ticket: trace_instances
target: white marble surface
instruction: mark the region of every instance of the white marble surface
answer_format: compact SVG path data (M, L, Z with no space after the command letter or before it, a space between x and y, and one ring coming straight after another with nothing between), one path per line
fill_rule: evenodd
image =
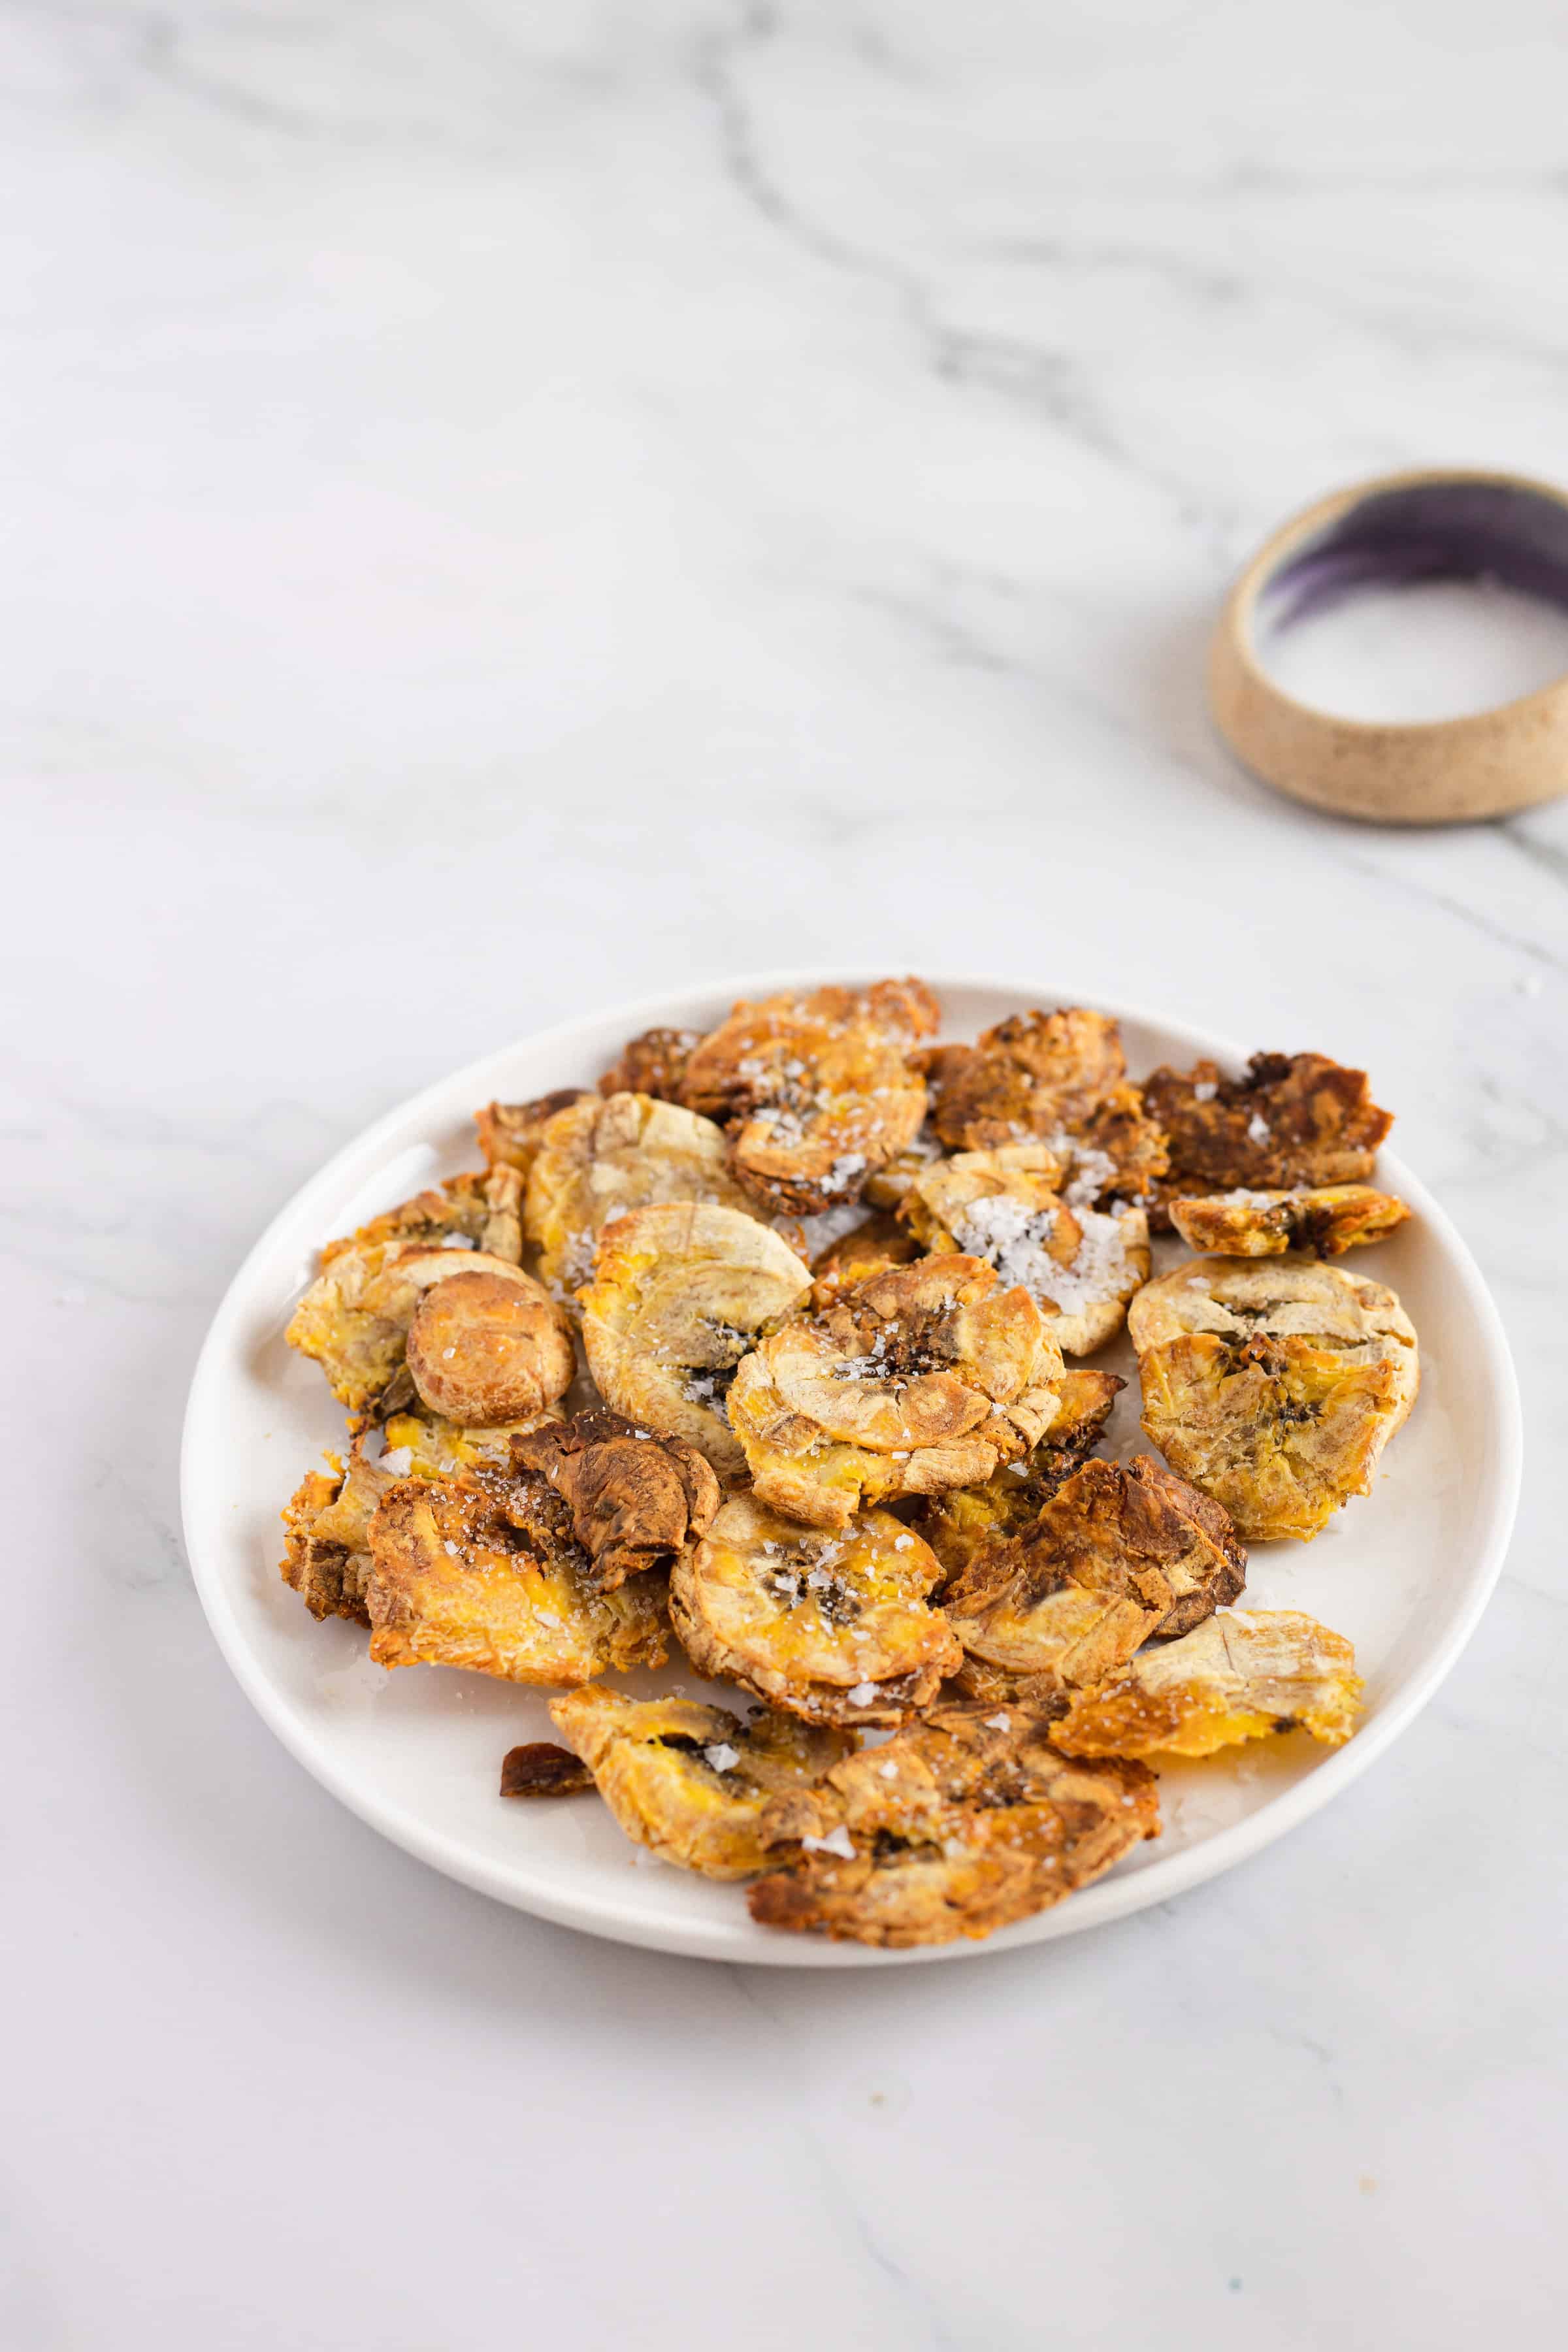
M1412 6L850 1L36 4L0 12L0 382L7 859L6 1302L16 1350L5 1781L7 2063L3 2341L23 2352L468 2352L538 2346L1247 2346L1250 2352L1562 2341L1563 1546L1546 1486L1563 1374L1568 803L1476 831L1400 837L1309 817L1237 775L1205 725L1198 655L1226 573L1279 512L1356 473L1420 460L1566 470L1563 24L1554 0ZM1394 1754L1332 1809L1241 1873L1110 1932L956 1968L841 1978L734 1972L591 1944L470 1896L376 1841L283 1756L227 1677L193 1600L174 1517L178 1414L205 1321L255 1230L332 1146L443 1067L574 1008L694 975L832 958L1033 969L1273 1045L1364 1060L1489 1272L1516 1341L1539 1465L1501 1591L1452 1682Z

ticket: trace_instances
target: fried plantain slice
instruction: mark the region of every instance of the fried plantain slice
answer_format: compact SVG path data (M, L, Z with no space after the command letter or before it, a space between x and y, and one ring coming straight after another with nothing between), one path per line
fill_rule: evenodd
M437 1479L473 1466L508 1467L510 1440L556 1417L544 1412L500 1429L464 1430L420 1408L393 1415L379 1433L367 1429L356 1434L346 1463L329 1454L330 1474L310 1473L283 1513L289 1537L279 1573L318 1619L335 1614L369 1627L365 1593L373 1566L369 1547L369 1523L383 1496L397 1479L410 1475ZM378 1435L385 1440L379 1457L371 1450Z
M1150 1638L1179 1636L1240 1592L1247 1559L1222 1509L1146 1456L1125 1466L1097 1460L1086 1461L1045 1501L1032 1525L980 1550L943 1595L943 1611L967 1653L958 1685L972 1696L1026 1702L1037 1712L1058 1712L1073 1690L1098 1683Z
M763 1843L760 1826L764 1807L773 1797L812 1783L854 1747L853 1737L761 1708L745 1723L726 1710L673 1697L639 1702L597 1684L551 1702L552 1718L585 1766L625 1834L670 1864L725 1881L752 1875L776 1859Z
M936 1551L947 1580L957 1578L983 1550L1007 1540L1036 1521L1042 1505L1089 1454L1100 1437L1117 1395L1127 1384L1119 1376L1070 1366L1063 1372L1056 1412L1043 1436L1027 1454L975 1485L923 1499L911 1523Z
M1372 1174L1376 1150L1393 1125L1393 1116L1372 1103L1366 1073L1343 1067L1321 1054L1254 1054L1242 1078L1227 1080L1214 1062L1202 1059L1184 1074L1163 1066L1144 1083L1144 1103L1170 1137L1169 1171L1161 1184L1156 1223L1163 1223L1168 1201L1236 1189L1320 1188L1360 1181Z
M758 1880L748 1895L752 1916L763 1924L895 1949L981 1937L1052 1906L1104 1873L1138 1842L1160 1834L1159 1808L1153 1775L1134 1763L1086 1764L1064 1758L1049 1743L1043 1722L1022 1710L989 1710L984 1702L944 1706L888 1741L834 1765L817 1788L773 1798L763 1812L764 1834L802 1849L797 1864Z
M752 1217L755 1206L728 1171L724 1133L710 1120L647 1095L625 1092L607 1097L587 1096L549 1122L529 1181L524 1213L528 1238L539 1250L539 1275L546 1283L574 1291L590 1277L598 1237L605 1225L652 1203L704 1202Z
M560 1421L560 1409L553 1405L507 1423L465 1428L432 1412L417 1400L409 1408L390 1413L379 1427L384 1447L377 1466L390 1477L421 1476L437 1479L476 1468L506 1471L511 1465L511 1440Z
M600 1590L613 1591L633 1575L668 1566L676 1556L710 1528L721 1498L718 1480L700 1450L681 1436L640 1429L614 1412L596 1407L519 1437L511 1449L514 1465L543 1475L569 1506L574 1538L589 1556Z
M942 1679L962 1663L962 1651L942 1617L926 1605L926 1596L941 1577L941 1565L923 1541L889 1513L870 1510L837 1534L809 1532L742 1494L725 1502L705 1539L676 1563L670 1587L671 1618L682 1645L702 1674L735 1680L758 1696L809 1721L873 1727L899 1724L933 1697Z
M881 1272L844 1292L821 1313L785 1324L740 1363L728 1399L731 1423L742 1447L759 1499L812 1526L845 1527L860 1505L974 1484L1037 1444L1055 1412L1062 1373L1061 1356L1035 1303L1022 1287L1002 1288L994 1270L971 1256L952 1253Z
M420 1298L430 1286L459 1275L486 1274L542 1297L521 1266L521 1239L518 1208L521 1182L514 1170L500 1169L484 1177L471 1175L452 1179L437 1192L425 1192L348 1237L327 1244L321 1254L321 1271L297 1305L285 1336L290 1345L321 1363L334 1392L353 1413L377 1407L405 1370L406 1335Z
M943 1157L943 1146L928 1120L910 1143L880 1168L870 1172L865 1180L862 1197L868 1206L888 1212L896 1208L915 1180L927 1169ZM911 1057L911 1066L921 1067L926 1053L942 1049L925 1049Z
M1130 1297L1149 1276L1147 1217L1135 1206L1111 1215L1068 1204L1057 1190L1065 1165L1060 1156L1043 1145L1016 1145L956 1155L927 1171L911 1187L899 1213L931 1252L962 1251L996 1267L1003 1283L1022 1285L1041 1308L1052 1337L1065 1354L1084 1355L1100 1347L1121 1327Z
M740 1475L745 1456L725 1414L725 1398L737 1364L803 1297L810 1284L809 1269L780 1236L749 1214L705 1204L674 1203L646 1207L615 1222L602 1233L594 1279L582 1292L584 1344L593 1377L608 1405L639 1424L683 1436L697 1445L722 1479Z
M566 1087L519 1105L493 1102L473 1115L480 1150L489 1167L508 1166L525 1178L542 1145L546 1126L559 1112L586 1098L586 1089Z
M368 1529L373 1569L366 1595L374 1659L389 1667L424 1663L460 1666L516 1682L556 1687L580 1685L608 1670L663 1664L667 1652L663 1579L643 1575L610 1594L597 1590L589 1559L572 1534L569 1507L537 1473L511 1476L479 1470L438 1482L398 1480L382 1498Z
M922 1254L920 1244L905 1224L890 1214L877 1214L866 1219L847 1234L831 1242L810 1259L813 1276L812 1305L820 1309L831 1305L841 1293L873 1275L897 1265L911 1263Z
M499 1792L502 1798L551 1798L586 1792L595 1787L592 1773L574 1753L549 1741L525 1743L510 1749L503 1758Z
M1243 1611L1226 1608L1175 1643L1139 1654L1098 1687L1076 1694L1066 1715L1052 1727L1052 1740L1065 1752L1084 1757L1205 1756L1227 1746L1300 1726L1326 1745L1341 1745L1353 1733L1362 1688L1352 1643L1305 1613L1289 1611Z
M1139 1356L1145 1431L1177 1471L1221 1503L1248 1542L1286 1536L1310 1541L1352 1495L1367 1493L1375 1462L1411 1409L1420 1382L1416 1332L1391 1290L1313 1260L1289 1256L1265 1260L1194 1258L1145 1286L1132 1304L1128 1325Z
M516 1170L493 1166L483 1171L467 1171L423 1192L347 1235L324 1244L319 1258L323 1270L346 1253L409 1246L469 1248L518 1265L522 1256L521 1182Z
M1196 1250L1235 1256L1254 1257L1298 1251L1323 1257L1339 1256L1354 1245L1381 1242L1411 1214L1405 1203L1368 1185L1350 1183L1288 1191L1239 1189L1199 1197L1173 1196L1166 1204L1169 1220L1183 1239Z
M539 1412L566 1391L576 1371L575 1352L564 1312L542 1286L526 1277L468 1270L424 1289L414 1308L405 1341L408 1370L419 1398L436 1413L464 1427L482 1427L510 1423Z
M316 1620L335 1616L369 1626L364 1594L369 1574L368 1524L387 1480L359 1459L356 1449L346 1469L339 1457L328 1455L329 1472L308 1473L281 1515L286 1528L286 1548L279 1571L283 1581L299 1593Z
M921 1038L933 1034L939 1015L936 1001L922 982L910 980L881 982L862 992L832 986L737 1004L726 1021L697 1046L686 1069L682 1098L692 1108L731 1123L731 1171L754 1199L771 1211L809 1215L858 1197L868 1179L910 1146L924 1123L926 1085L906 1058Z
M702 1032L685 1028L655 1027L627 1041L616 1063L598 1079L598 1091L606 1097L625 1090L679 1104L686 1073L693 1051L701 1041Z
M1085 1007L1016 1014L983 1033L975 1045L937 1047L923 1058L933 1097L932 1126L942 1143L969 1152L1034 1141L1047 1143L1062 1160L1067 1197L1073 1205L1093 1206L1147 1193L1166 1165L1165 1139L1137 1088L1127 1081L1119 1023Z

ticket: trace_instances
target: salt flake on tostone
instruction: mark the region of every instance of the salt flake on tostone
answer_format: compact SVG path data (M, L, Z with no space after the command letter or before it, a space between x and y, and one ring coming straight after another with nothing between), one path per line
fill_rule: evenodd
M855 1848L847 1828L841 1823L825 1837L805 1836L802 1841L803 1847L808 1852L830 1853L839 1858L849 1860L855 1858Z

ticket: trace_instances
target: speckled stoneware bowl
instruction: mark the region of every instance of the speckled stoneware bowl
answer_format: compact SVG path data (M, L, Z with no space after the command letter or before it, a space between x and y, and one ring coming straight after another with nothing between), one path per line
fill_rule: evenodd
M1246 766L1277 789L1321 808L1374 823L1416 824L1474 822L1519 811L1568 792L1568 676L1497 708L1440 720L1408 723L1369 722L1341 717L1297 700L1274 683L1259 659L1256 633L1260 604L1268 597L1278 628L1360 590L1440 580L1489 579L1568 611L1568 496L1548 484L1504 474L1420 470L1391 476L1332 494L1297 515L1273 534L1240 575L1226 604L1210 646L1209 698L1220 731Z

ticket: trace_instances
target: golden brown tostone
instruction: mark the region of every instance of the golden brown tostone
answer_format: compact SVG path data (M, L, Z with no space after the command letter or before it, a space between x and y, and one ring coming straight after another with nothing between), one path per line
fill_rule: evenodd
M1076 1694L1065 1717L1052 1727L1052 1739L1063 1751L1085 1757L1204 1756L1241 1741L1299 1727L1327 1745L1342 1745L1354 1730L1362 1686L1351 1643L1302 1612L1226 1610L1163 1649L1142 1652L1096 1687Z
M1311 1259L1193 1258L1144 1287L1131 1305L1128 1327L1138 1353L1145 1431L1175 1469L1223 1505L1245 1539L1312 1538L1351 1496L1369 1492L1372 1470L1410 1410L1420 1384L1416 1335L1393 1291Z
M732 1173L756 1201L772 1211L807 1215L858 1198L868 1179L911 1144L924 1123L927 1088L906 1057L937 1026L937 1002L922 982L912 980L881 982L862 992L835 986L737 1004L727 1020L695 1049L686 1070L681 1094L686 1104L730 1125Z
M1086 1461L1045 1501L1032 1525L980 1550L942 1596L943 1611L967 1653L959 1685L972 1696L1024 1702L1046 1715L1060 1710L1072 1690L1095 1685L1149 1639L1178 1636L1237 1596L1245 1581L1246 1556L1220 1507L1146 1456L1124 1467L1098 1460Z
M853 1747L851 1736L758 1708L744 1721L727 1710L677 1698L637 1701L596 1684L552 1702L552 1718L584 1761L625 1834L668 1862L718 1879L732 1880L756 1874L775 1858L763 1842L760 1826L771 1798L810 1784Z
M1376 1151L1392 1127L1393 1116L1372 1102L1366 1073L1343 1067L1321 1054L1254 1054L1242 1078L1227 1080L1215 1063L1200 1059L1187 1074L1162 1066L1144 1083L1144 1105L1170 1137L1169 1170L1160 1188L1160 1221L1171 1199L1211 1194L1237 1188L1279 1189L1336 1185L1363 1180L1373 1172Z
M1166 1204L1171 1223L1192 1248L1213 1254L1246 1257L1280 1255L1294 1251L1323 1257L1341 1256L1352 1247L1383 1241L1411 1215L1405 1203L1366 1184L1349 1183L1287 1191L1241 1189L1217 1194L1173 1197Z
M519 1437L511 1446L514 1465L543 1475L571 1510L574 1536L590 1558L600 1589L612 1591L633 1575L668 1566L688 1544L707 1532L721 1504L718 1478L699 1449L679 1436L641 1429L608 1409L595 1408Z
M608 1670L662 1664L667 1653L663 1579L645 1574L609 1594L599 1591L589 1559L572 1534L568 1507L542 1476L474 1472L437 1483L401 1480L385 1494L369 1527L373 1570L366 1596L372 1630L371 1656L388 1668L422 1663L464 1667L516 1682L558 1687L580 1685Z
M1045 1723L1025 1712L971 1703L940 1707L889 1741L833 1766L818 1788L775 1799L764 1811L764 1834L802 1851L795 1866L761 1879L749 1893L752 1916L763 1924L896 1949L980 1937L1041 1911L1101 1874L1137 1843L1159 1833L1159 1810L1153 1777L1138 1763L1087 1765L1066 1759L1050 1745Z
M1054 1414L1062 1374L1062 1359L1034 1302L1021 1287L1002 1288L994 1269L965 1255L943 1255L880 1273L839 1295L822 1313L788 1322L741 1361L729 1395L729 1413L760 1500L813 1526L843 1527L862 1504L972 1485L1037 1444Z
M923 1541L890 1513L872 1509L835 1533L805 1528L742 1493L723 1505L705 1539L677 1561L670 1583L670 1617L683 1647L701 1674L734 1680L766 1701L810 1721L874 1727L898 1725L934 1697L942 1681L962 1663L960 1645L942 1616L926 1603L941 1575L941 1565Z

